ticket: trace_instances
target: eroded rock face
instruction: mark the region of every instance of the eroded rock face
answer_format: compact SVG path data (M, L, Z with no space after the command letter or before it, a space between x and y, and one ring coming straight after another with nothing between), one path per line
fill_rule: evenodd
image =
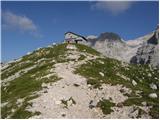
M150 64L154 66L158 66L159 62L158 61L159 58L158 53L158 45L154 46L156 45L145 45L141 47L138 49L138 50L136 55L132 57L130 62L132 63L141 64Z
M158 42L159 38L159 33L158 28L154 33L142 46L138 48L136 55L132 57L130 61L131 63L142 64L150 64L155 67L157 66L158 68L159 60L159 48L158 44L159 46Z
M144 36L138 38L134 40L124 41L123 40L120 36L114 33L108 33L110 32L103 33L98 37L88 37L88 42L86 43L82 43L84 44L92 47L104 55L108 57L120 60L125 62L137 64L150 64L155 67L156 66L158 66L159 62L159 51L158 47L159 33L159 28L157 27L155 31Z

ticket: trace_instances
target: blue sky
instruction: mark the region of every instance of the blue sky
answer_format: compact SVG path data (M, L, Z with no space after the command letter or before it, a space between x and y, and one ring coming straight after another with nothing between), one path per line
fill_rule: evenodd
M77 1L63 2L59 2L53 1L47 2L43 1L39 2L23 2L25 1L18 2L1 2L2 16L2 61L7 61L18 58L24 55L28 52L31 52L39 47L43 47L51 44L55 42L62 42L64 39L64 33L68 31L72 31L80 34L85 36L90 35L98 35L103 32L114 32L120 35L123 39L127 40L134 39L149 33L155 29L158 23L158 14L159 9L158 2L154 1L142 2L133 2L129 1L123 2L95 2L83 1L75 2Z

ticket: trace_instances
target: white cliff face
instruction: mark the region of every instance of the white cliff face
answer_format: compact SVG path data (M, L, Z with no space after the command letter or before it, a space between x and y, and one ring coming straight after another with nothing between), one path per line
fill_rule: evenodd
M143 42L144 41L142 45L139 46L135 56L132 57L130 62L132 63L141 64L150 64L155 67L158 66L159 62L159 43L158 45L159 38L159 34L158 27L156 30L147 36L148 35L144 36Z
M114 33L102 33L98 38L86 37L90 39L88 39L88 43L85 43L85 45L91 46L104 55L108 57L113 58L126 62L130 63L143 64L150 64L154 66L158 66L158 38L159 32L157 28L156 31L155 31L151 33L133 40L123 41L118 35Z
M130 45L132 43L127 43L123 40L116 34L112 33L104 33L102 34L96 39L92 39L90 40L89 38L88 42L89 41L87 45L91 46L104 55L108 57L113 58L127 62L130 62L130 58L131 59L133 55L136 55L136 52L138 48L135 43L134 47Z
M126 44L133 47L139 47L144 44L147 40L153 36L154 32L151 33L146 35L133 40L130 40L126 41Z
M126 52L128 48L127 47L125 43L117 42L109 42L105 40L106 41L97 41L94 46L95 50L96 49L104 55L109 56L107 57L114 58L119 60L123 60L122 59L126 61L127 61L128 58L125 56L125 50Z

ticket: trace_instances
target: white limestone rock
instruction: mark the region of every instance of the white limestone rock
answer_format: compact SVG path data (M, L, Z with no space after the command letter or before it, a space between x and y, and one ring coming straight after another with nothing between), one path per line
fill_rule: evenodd
M150 72L148 75L150 78L152 76Z
M151 89L156 90L157 88L157 86L153 83L151 83L150 86Z
M104 73L100 72L98 73L103 77L104 77Z
M137 85L137 82L134 80L132 80L132 85L135 86Z
M144 107L145 106L147 105L147 101L146 103L145 101L141 103Z
M151 98L157 98L158 97L156 93L150 93L149 96Z

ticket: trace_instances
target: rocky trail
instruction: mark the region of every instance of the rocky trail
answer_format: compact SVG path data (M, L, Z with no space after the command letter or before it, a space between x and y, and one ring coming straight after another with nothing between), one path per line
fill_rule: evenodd
M141 118L145 119L150 118L158 118L158 71L156 68L139 66L130 64L106 57L95 50L82 44L69 44L65 43L63 44L55 45L39 49L13 62L4 65L2 72L2 118L37 118L42 119L59 118L82 119L93 118L101 119L99 118L108 119L122 119Z
M95 107L100 100L105 99L110 99L113 103L118 104L126 100L128 97L123 95L120 91L122 88L126 93L132 92L127 88L121 86L123 85L119 85L113 86L109 84L103 84L100 89L96 88L98 89L92 88L91 84L87 84L87 82L86 78L74 73L75 68L89 60L96 59L97 56L92 56L88 54L83 54L87 57L83 60L79 61L71 61L63 63L58 63L54 65L55 69L55 73L62 79L58 81L51 84L43 84L43 90L39 92L40 96L37 98L29 101L33 103L32 107L28 107L28 110L34 112L38 110L41 114L36 116L30 117L33 118L41 118L39 119L48 118L136 118L138 114L138 111L134 110L134 106L112 107L113 111L111 114L105 115L104 115L102 111L99 107ZM69 51L67 56L69 59L76 58L78 59L82 53L80 53L76 50L75 46L68 46ZM147 108L141 108L146 111L147 111ZM149 118L149 116L144 116L145 118Z

